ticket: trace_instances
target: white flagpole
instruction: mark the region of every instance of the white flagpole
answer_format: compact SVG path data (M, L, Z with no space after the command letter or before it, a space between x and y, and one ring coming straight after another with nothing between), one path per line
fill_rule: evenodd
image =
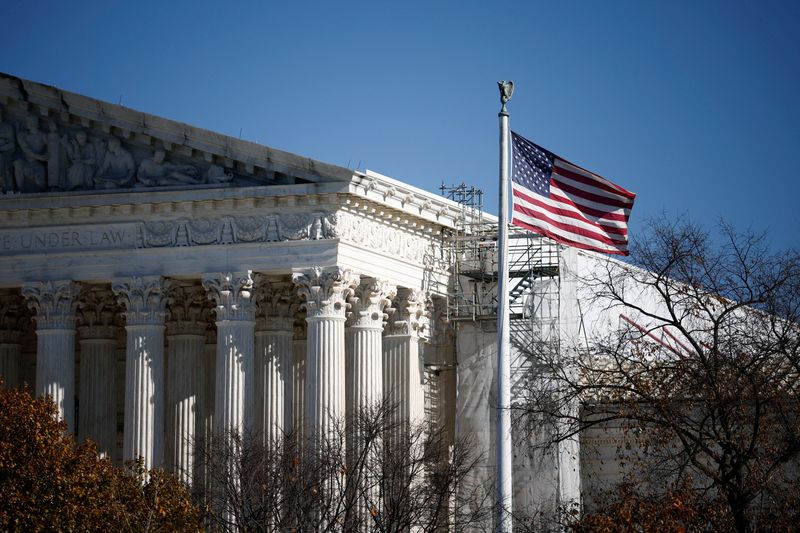
M509 116L506 106L513 92L513 81L497 83L500 89L502 106L498 116L500 120L500 191L499 208L500 216L498 232L498 292L497 329L498 339L497 362L496 458L496 530L501 533L512 533L512 462L510 402L510 346L509 335L510 317L508 297L509 274L508 269L508 198L507 194L509 182Z

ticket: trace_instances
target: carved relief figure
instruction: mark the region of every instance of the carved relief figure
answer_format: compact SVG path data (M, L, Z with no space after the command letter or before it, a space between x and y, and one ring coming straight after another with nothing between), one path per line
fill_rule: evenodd
M65 138L65 145L67 156L69 160L69 167L67 171L65 189L70 190L93 188L93 179L96 162L96 154L95 147L89 142L85 131L80 130L75 133L73 138Z
M204 178L198 176L197 169L191 165L172 164L165 161L166 153L162 150L156 150L152 158L143 159L139 165L137 173L137 186L160 186L184 184L195 184L202 183Z
M121 188L131 185L135 170L135 164L133 156L128 151L121 147L120 141L116 138L112 137L109 141L103 162L97 171L94 180L96 188L103 189Z
M40 130L38 118L30 115L26 120L26 129L17 133L17 140L22 153L20 158L14 162L14 172L17 188L22 192L39 192L47 189L46 173L44 164L48 159L46 135Z
M308 234L308 238L312 240L318 240L323 238L322 231L322 220L318 217L314 219L309 227Z
M17 190L16 184L14 179L12 162L16 144L14 128L9 124L3 122L3 115L2 108L0 108L0 192L4 192Z
M65 162L65 153L61 137L59 135L57 126L55 122L50 122L49 126L49 130L46 136L47 141L47 187L51 190L63 190L64 186Z
M49 191L128 188L133 186L142 187L210 184L227 184L235 179L235 175L228 169L216 164L198 166L193 164L180 164L167 161L167 153L162 149L156 150L151 157L142 159L124 147L119 138L111 137L106 141L89 136L85 129L61 128L58 121L48 119L46 124L40 124L40 117L31 113L20 123L7 122L0 107L0 194L11 192L33 193ZM325 221L321 221L312 229L306 228L303 233L325 236Z
M233 178L233 174L224 170L224 168L218 165L212 164L208 169L206 173L206 178L209 183L225 183L230 182Z

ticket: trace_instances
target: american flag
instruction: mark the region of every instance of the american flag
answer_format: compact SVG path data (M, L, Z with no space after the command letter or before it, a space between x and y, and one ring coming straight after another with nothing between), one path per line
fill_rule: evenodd
M627 223L636 195L595 174L573 164L540 147L512 131L512 154L513 224L550 238L560 243L579 248L613 254L628 255Z

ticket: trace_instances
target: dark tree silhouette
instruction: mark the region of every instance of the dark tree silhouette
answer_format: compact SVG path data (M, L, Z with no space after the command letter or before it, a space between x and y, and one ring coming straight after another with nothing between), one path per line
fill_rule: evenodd
M715 237L688 222L652 221L645 236L632 249L632 264L609 260L589 279L582 279L594 305L620 315L619 329L579 350L545 350L530 382L539 385L529 389L521 419L550 428L547 444L575 437L590 428L615 428L634 443L633 450L621 450L631 467L625 490L616 493L618 512L636 493L652 502L678 493L696 509L720 508L731 527L740 532L767 527L776 512L786 508L788 497L798 492L798 459L800 455L800 257L797 252L771 253L764 235L737 232L725 224ZM696 518L701 522L710 516L699 512Z
M291 433L275 442L264 442L259 435L243 437L235 433L216 437L202 459L209 481L207 494L208 523L215 529L227 531L403 531L412 528L417 531L436 531L454 523L456 508L469 510L458 514L459 528L468 526L491 532L491 502L480 500L479 492L466 487L463 481L479 461L468 441L461 439L448 446L441 430L420 424L401 431L396 425L393 410L384 402L364 410L349 420L336 422L334 432L326 437L297 441Z

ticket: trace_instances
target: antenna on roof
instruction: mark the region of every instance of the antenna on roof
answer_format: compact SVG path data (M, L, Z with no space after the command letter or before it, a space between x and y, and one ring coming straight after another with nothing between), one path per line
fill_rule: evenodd
M123 96L121 93L118 100L118 105L121 105L122 103Z
M239 135L238 137L241 141L242 132L242 128L240 128Z

